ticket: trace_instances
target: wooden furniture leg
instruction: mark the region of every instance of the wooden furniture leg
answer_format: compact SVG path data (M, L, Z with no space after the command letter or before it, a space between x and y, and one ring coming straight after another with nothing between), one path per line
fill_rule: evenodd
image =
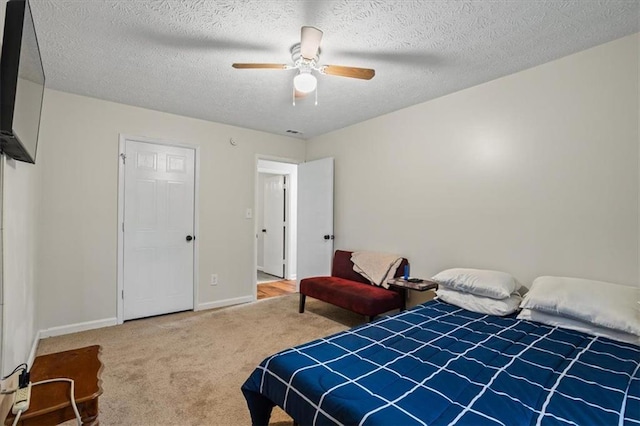
M84 404L83 408L80 412L82 424L84 426L98 426L99 424L98 416L99 412L98 407L98 399L96 399Z

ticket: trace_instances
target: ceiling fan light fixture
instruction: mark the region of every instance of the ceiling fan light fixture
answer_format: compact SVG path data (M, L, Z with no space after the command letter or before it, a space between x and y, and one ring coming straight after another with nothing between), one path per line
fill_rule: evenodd
M300 92L305 93L309 93L315 90L317 86L317 81L316 77L309 72L301 72L295 76L293 81L295 89Z

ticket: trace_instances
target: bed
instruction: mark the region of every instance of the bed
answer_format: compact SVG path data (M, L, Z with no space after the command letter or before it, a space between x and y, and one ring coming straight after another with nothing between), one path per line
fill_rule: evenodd
M471 312L438 300L433 300L417 307L341 333L288 349L267 358L255 369L242 387L254 425L268 424L272 408L277 404L300 425L349 424L367 425L488 424L517 425L529 424L572 425L640 425L640 346L533 322Z

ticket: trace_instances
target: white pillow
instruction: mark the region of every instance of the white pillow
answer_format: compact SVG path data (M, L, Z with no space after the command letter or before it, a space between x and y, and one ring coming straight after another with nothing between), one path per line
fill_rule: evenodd
M557 316L534 310L524 309L518 314L517 318L521 320L528 320L552 326L556 326L567 329L574 330L596 336L601 336L609 338L613 340L640 345L640 337L632 334L597 326L590 323L564 317Z
M505 299L500 300L486 297L478 296L468 293L461 292L440 287L436 292L438 299L462 308L471 311L483 314L502 316L509 315L517 310L522 299L519 295L515 294Z
M518 286L512 276L504 272L487 270L460 268L456 268L443 271L434 276L432 279L442 286L455 290L495 299L504 299L508 298L517 290Z
M639 288L603 282L574 278L544 276L535 279L520 308L527 308L553 315L557 315L590 323L599 326L640 336L640 318L635 308L638 297Z

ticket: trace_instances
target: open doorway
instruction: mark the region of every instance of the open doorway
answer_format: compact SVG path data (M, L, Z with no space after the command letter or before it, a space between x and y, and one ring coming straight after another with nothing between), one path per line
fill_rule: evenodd
M262 299L296 292L297 218L297 164L263 159L258 159L257 167L255 219L256 231L256 299Z

